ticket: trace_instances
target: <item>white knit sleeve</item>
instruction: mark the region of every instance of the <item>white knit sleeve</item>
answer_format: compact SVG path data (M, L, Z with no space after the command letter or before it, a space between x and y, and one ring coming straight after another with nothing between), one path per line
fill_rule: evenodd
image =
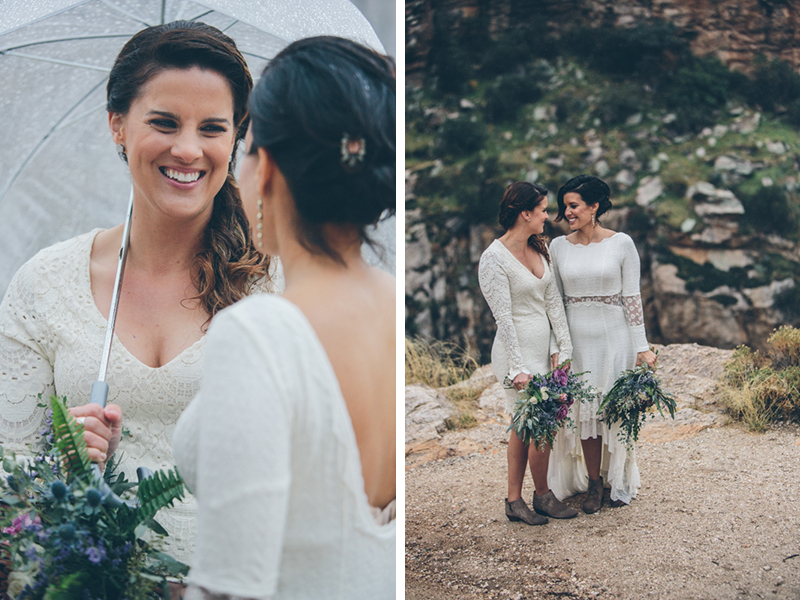
M565 313L563 302L554 277L551 277L545 289L545 304L546 310L551 327L551 355L558 351L559 354L559 363L563 362L572 358L572 345ZM557 345L553 345L553 336Z
M507 275L494 252L489 248L481 257L479 264L479 284L484 297L491 310L497 325L497 337L504 347L509 361L509 370L508 377L513 380L520 373L530 374L529 370L524 366L522 355L512 317L511 297L509 280Z
M26 454L37 451L42 439L45 414L44 404L49 402L49 398L54 392L52 358L48 353L46 336L42 333L44 317L37 312L34 289L35 271L26 263L17 273L12 280L0 307L0 442L7 449Z
M287 516L291 477L293 411L285 381L300 377L298 373L286 372L285 361L268 352L252 327L236 318L234 314L224 311L215 317L208 334L203 381L197 398L197 460L194 492L199 504L195 553L189 578L191 583L212 593L250 598L267 598L277 590ZM282 353L292 359L295 333L279 329L264 332L260 326L258 333L272 339L282 339Z
M637 353L649 350L649 345L646 338L643 310L640 292L640 260L633 241L627 235L623 246L622 263L622 300L624 313L630 332L632 342Z

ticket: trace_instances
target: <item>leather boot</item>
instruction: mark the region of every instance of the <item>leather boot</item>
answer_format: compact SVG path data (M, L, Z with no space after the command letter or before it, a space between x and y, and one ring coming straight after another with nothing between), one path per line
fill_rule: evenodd
M534 493L533 502L534 510L541 515L545 515L559 519L567 519L575 517L578 513L578 511L566 505L556 498L551 489L547 494L539 496Z
M522 498L520 498L512 502L505 499L505 503L506 515L510 521L522 521L530 525L542 525L548 522L547 518L536 514L532 512Z
M594 513L600 510L602 504L603 492L603 480L601 476L598 480L589 479L589 483L587 495L582 505L582 508L585 513L590 514Z

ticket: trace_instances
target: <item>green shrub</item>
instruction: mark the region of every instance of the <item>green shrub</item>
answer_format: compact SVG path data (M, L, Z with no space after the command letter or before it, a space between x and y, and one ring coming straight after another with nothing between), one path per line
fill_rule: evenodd
M496 221L500 203L504 189L499 180L499 160L495 154L487 157L474 157L465 163L458 174L454 175L451 182L457 204L462 211L463 216L471 223L491 223Z
M443 153L455 156L462 156L474 153L483 147L487 139L486 127L483 123L460 117L455 119L449 119L444 122L439 133L439 145Z
M800 330L789 326L783 326L778 329L767 339L772 348L772 352L771 357L773 365L783 368L788 367L800 367Z
M789 104L787 110L786 118L788 123L797 129L800 129L800 97Z
M531 60L533 56L528 41L528 34L520 29L513 29L506 32L486 50L480 70L483 75L491 77L511 72L519 66Z
M780 185L758 187L757 192L749 194L742 188L736 190L737 195L740 199L745 209L746 223L759 231L790 236L798 232L798 216L796 208L790 201L786 191Z
M776 58L768 62L763 55L758 55L755 61L756 67L750 84L747 91L748 100L753 104L758 104L764 111L774 111L777 106L787 107L800 96L800 76L789 63Z
M486 91L484 96L485 102L484 112L488 121L495 123L507 122L516 119L520 109L524 104L533 103L539 100L542 96L542 90L530 77L506 75L498 78Z
M625 83L618 85L613 85L606 89L594 112L595 116L599 118L607 125L617 125L625 122L628 117L644 110L645 103L641 86L630 83Z

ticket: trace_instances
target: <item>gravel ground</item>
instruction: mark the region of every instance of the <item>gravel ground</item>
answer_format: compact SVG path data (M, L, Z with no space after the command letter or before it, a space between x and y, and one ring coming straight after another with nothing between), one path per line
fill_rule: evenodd
M662 381L669 381L689 419L681 424L653 422L645 427L636 451L643 484L637 497L629 506L610 508L607 495L601 512L534 527L505 519L503 499L506 494L505 419L485 417L475 429L445 433L438 445L456 456L419 463L410 461L406 477L406 599L537 598L667 599L671 600L755 598L799 599L800 591L800 427L784 425L762 434L752 434L734 425L726 425L713 401L688 394L685 385L703 383L701 375L718 370L720 362L711 349L698 361L697 347L686 346L675 349L663 368ZM529 503L533 485L527 476L523 495ZM566 501L580 510L582 494Z

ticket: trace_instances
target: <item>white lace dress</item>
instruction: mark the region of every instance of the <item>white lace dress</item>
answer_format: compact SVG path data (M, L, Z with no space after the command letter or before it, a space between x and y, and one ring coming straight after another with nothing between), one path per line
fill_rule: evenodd
M589 371L584 378L602 394L610 389L622 371L635 367L637 353L650 349L645 334L640 288L640 260L632 239L624 233L617 233L601 241L584 246L571 244L564 236L554 239L550 247L556 281L563 294L570 334L574 345L573 372ZM603 442L601 474L611 489L610 498L628 503L636 496L641 481L633 450L627 452L624 444L618 440L619 424L609 427L597 417L598 403L573 405L570 416L577 422L578 434L566 429L559 433L551 455L548 483L557 497L562 499L587 490L588 477L579 440L602 436Z
M382 526L375 521L365 493L359 452L348 409L326 352L302 312L288 301L268 294L244 300L218 314L209 330L206 369L200 392L181 417L174 435L174 453L181 472L199 502L197 543L188 581L211 592L245 598L375 600L395 598L396 520Z
M572 354L572 347L562 300L549 265L544 258L544 273L541 279L537 277L515 257L500 240L494 240L482 255L479 264L479 285L497 323L497 332L492 348L492 370L501 384L507 375L512 381L519 373L533 374L549 372L551 368L550 357L553 353L559 352L559 361L568 360ZM511 414L518 395L514 389L506 389L506 412Z
M52 394L66 396L68 407L88 403L92 383L97 380L107 322L95 305L90 282L90 254L98 229L42 250L20 268L12 280L0 307L0 444L21 453L33 452L40 443L45 414L39 396L47 402ZM122 409L124 429L131 435L123 435L116 456L121 459L119 469L134 481L136 467L145 466L153 470L173 467L171 437L178 418L199 389L205 343L205 336L161 368L153 368L141 363L114 337L106 381L109 385L108 402L118 404ZM195 530L196 503L190 495L187 500L171 509L161 511L156 519L169 531L168 552L185 562L190 558Z

